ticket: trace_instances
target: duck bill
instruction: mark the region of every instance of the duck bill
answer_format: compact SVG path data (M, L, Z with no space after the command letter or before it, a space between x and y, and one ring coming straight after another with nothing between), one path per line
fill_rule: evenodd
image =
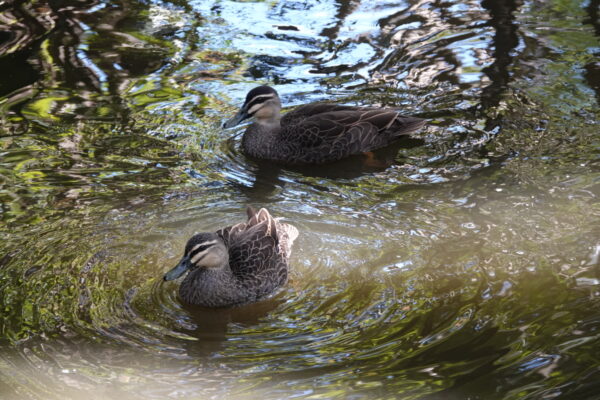
M164 280L169 281L174 280L180 277L188 271L191 267L191 263L189 257L184 256L176 266L164 275Z
M235 126L242 122L244 120L248 118L249 116L246 111L242 108L235 116L223 124L223 128L230 128Z

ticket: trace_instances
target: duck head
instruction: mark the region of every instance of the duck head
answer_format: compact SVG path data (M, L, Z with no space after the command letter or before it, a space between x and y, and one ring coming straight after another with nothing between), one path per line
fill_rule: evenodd
M200 233L193 236L186 244L184 255L178 264L164 275L164 280L168 281L176 279L191 270L198 268L208 268L215 269L222 268L228 265L229 259L228 251L221 237L214 233Z
M278 123L280 118L281 103L277 91L269 86L263 85L253 89L247 94L245 102L237 114L223 125L224 128L230 128L237 125L246 119L254 117L258 123L265 124Z

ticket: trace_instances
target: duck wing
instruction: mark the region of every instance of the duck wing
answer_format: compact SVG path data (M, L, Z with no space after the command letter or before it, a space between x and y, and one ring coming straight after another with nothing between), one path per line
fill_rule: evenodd
M247 211L249 217L247 222L225 228L218 232L223 239L229 250L229 264L232 271L237 278L257 288L267 280L275 280L282 284L287 280L287 259L294 237L290 240L287 230L263 208L257 212L249 207Z
M347 107L347 108L339 110L333 108L329 111L315 114L302 119L298 117L289 120L296 123L287 125L282 122L282 129L280 135L282 142L287 143L292 154L296 153L297 159L302 162L321 162L332 161L349 155L372 150L386 145L401 136L408 135L423 126L424 120L418 118L401 116L397 110L385 109Z
M330 112L343 111L350 111L359 109L359 107L339 105L331 103L310 103L312 104L302 105L287 113L281 118L281 126L291 125L295 125L310 117Z

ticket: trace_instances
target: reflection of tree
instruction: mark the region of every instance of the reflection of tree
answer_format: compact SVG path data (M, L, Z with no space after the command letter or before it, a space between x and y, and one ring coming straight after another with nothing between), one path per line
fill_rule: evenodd
M416 2L406 9L384 18L379 21L383 35L378 40L379 45L385 49L391 45L397 48L389 53L384 60L375 67L376 76L383 80L398 79L397 75L404 74L402 80L408 87L419 88L429 87L434 81L440 82L447 82L453 85L460 85L460 79L458 75L461 71L462 65L456 50L451 48L453 44L466 40L477 35L476 29L460 34L446 35L442 33L453 31L457 26L464 25L468 21L463 21L454 14L447 11L445 6L441 5L434 7L422 7L420 3ZM466 2L469 9L468 18L477 20L485 19L477 1L473 0ZM432 38L437 36L440 38L423 45L424 38Z
M586 10L589 16L589 20L583 21L585 23L593 24L596 36L600 36L600 0L590 0Z
M596 92L596 97L598 102L600 103L600 62L593 62L586 65L585 68L586 71L584 75L587 81L589 86Z
M171 26L171 21L155 20L156 6L149 2L122 0L107 3L94 0L60 1L17 1L0 9L0 63L6 78L0 84L0 116L3 120L2 130L10 135L18 131L26 134L4 142L7 163L0 173L0 188L5 190L2 199L4 215L24 217L38 215L31 210L38 204L48 211L53 210L42 200L48 196L58 203L80 201L86 192L93 192L102 187L125 191L121 172L126 171L131 180L137 174L152 174L154 184L171 180L168 170L147 168L129 160L130 155L149 160L146 165L159 158L163 166L170 164L156 149L164 149L165 143L143 134L120 135L105 141L107 132L113 132L114 126L96 124L66 125L60 124L77 119L106 120L123 124L128 121L132 104L146 104L182 95L176 91L151 81L164 79L161 75L151 76L170 63L176 50L171 38L177 34L183 43L192 30L186 30L185 23L177 20L182 31L163 29ZM170 18L184 14L161 3L161 17ZM38 121L45 126L41 132L27 121ZM140 91L132 93L132 87Z
M338 4L338 10L336 16L335 15L336 22L334 26L323 29L320 35L328 37L332 40L337 37L338 33L344 22L346 18L354 12L358 8L360 4L360 0L335 0Z
M3 101L0 111L17 108L14 112L18 112L18 107L14 107L32 96L32 85L41 78L39 72L29 60L35 57L39 51L40 45L54 25L52 19L46 18L46 9L40 6L33 5L23 0L18 0L13 2L4 2L0 7L0 69L3 73L4 78L0 82L0 97ZM39 11L41 18L36 18L33 11L36 7ZM9 125L4 121L3 125L6 130Z
M397 74L404 73L402 80L408 87L419 88L429 87L433 82L445 82L465 90L481 84L481 82L462 83L459 75L463 73L465 68L460 53L465 53L463 48L453 48L454 44L466 41L479 35L483 26L490 26L494 28L494 36L490 51L493 59L485 55L485 50L475 48L471 50L478 63L492 62L482 70L490 79L491 83L482 89L481 105L484 110L497 105L510 80L509 68L512 61L511 52L518 45L517 30L513 14L520 4L520 1L508 0L489 1L485 0L480 4L478 0L467 2L464 15L451 13L441 4L437 7L421 7L417 4L379 21L383 32L390 31L389 38L379 39L382 44L388 42L397 46L374 70L384 80L396 78ZM451 32L460 26L471 25L465 33L443 35L444 31ZM485 25L473 24L474 21L487 19L480 6L489 11L490 16ZM415 46L424 39L442 35L439 39L432 41L425 45ZM398 26L414 26L418 24L416 28L397 29Z
M597 100L600 104L600 62L592 62L585 66L586 70L585 77L588 82L589 86L595 90ZM596 36L600 38L600 0L590 0L589 4L586 8L590 19L583 22L593 25Z
M9 9L6 2L0 9L0 69L6 74L0 82L0 96L4 96L39 79L38 73L27 61L37 50L39 43L43 38L47 28L44 24L48 21L38 21L29 14L22 1L15 1Z
M521 0L484 0L481 5L489 10L491 18L488 23L490 26L494 27L495 31L493 42L494 50L493 54L494 62L483 70L493 82L482 91L482 106L484 110L497 106L500 102L503 94L506 90L510 81L510 77L509 68L512 62L511 51L518 46L517 26L513 14L521 4ZM487 130L495 127L488 122Z
M134 19L137 24L147 24L144 15L148 16L148 5L126 1L108 4L103 8L88 15L85 9L70 11L55 10L62 29L54 35L57 40L51 41L49 48L51 58L44 66L45 71L54 70L59 66L57 79L63 85L77 92L73 100L78 101L78 114L84 113L93 116L100 116L98 107L107 106L118 115L127 110L122 107L120 96L131 79L144 73L150 73L156 70L167 61L168 54L163 50L170 48L166 44L160 47L160 51L155 51L156 47L146 38L137 39L133 36L119 34L120 26ZM145 63L145 67L137 70L124 63L117 50L128 47L140 49L137 54ZM87 48L84 52L81 45L85 43ZM95 34L82 27L88 26ZM101 114L107 113L104 109Z

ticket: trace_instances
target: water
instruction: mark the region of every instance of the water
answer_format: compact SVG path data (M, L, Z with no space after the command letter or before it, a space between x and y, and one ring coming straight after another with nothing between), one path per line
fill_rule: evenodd
M600 278L599 171L600 27L598 1L346 1L92 1L6 2L1 6L0 159L0 397L8 399L321 398L483 399L546 398L591 399L600 397ZM368 165L362 156L322 168L288 169L246 158L238 149L242 130L222 131L219 124L234 113L251 87L272 83L288 107L319 100L398 107L430 122L414 139L378 152L379 165ZM293 250L291 282L279 294L261 303L233 310L204 310L180 304L174 283L162 283L161 276L179 260L186 240L196 231L210 231L242 220L246 204L265 207L298 227L301 234Z

